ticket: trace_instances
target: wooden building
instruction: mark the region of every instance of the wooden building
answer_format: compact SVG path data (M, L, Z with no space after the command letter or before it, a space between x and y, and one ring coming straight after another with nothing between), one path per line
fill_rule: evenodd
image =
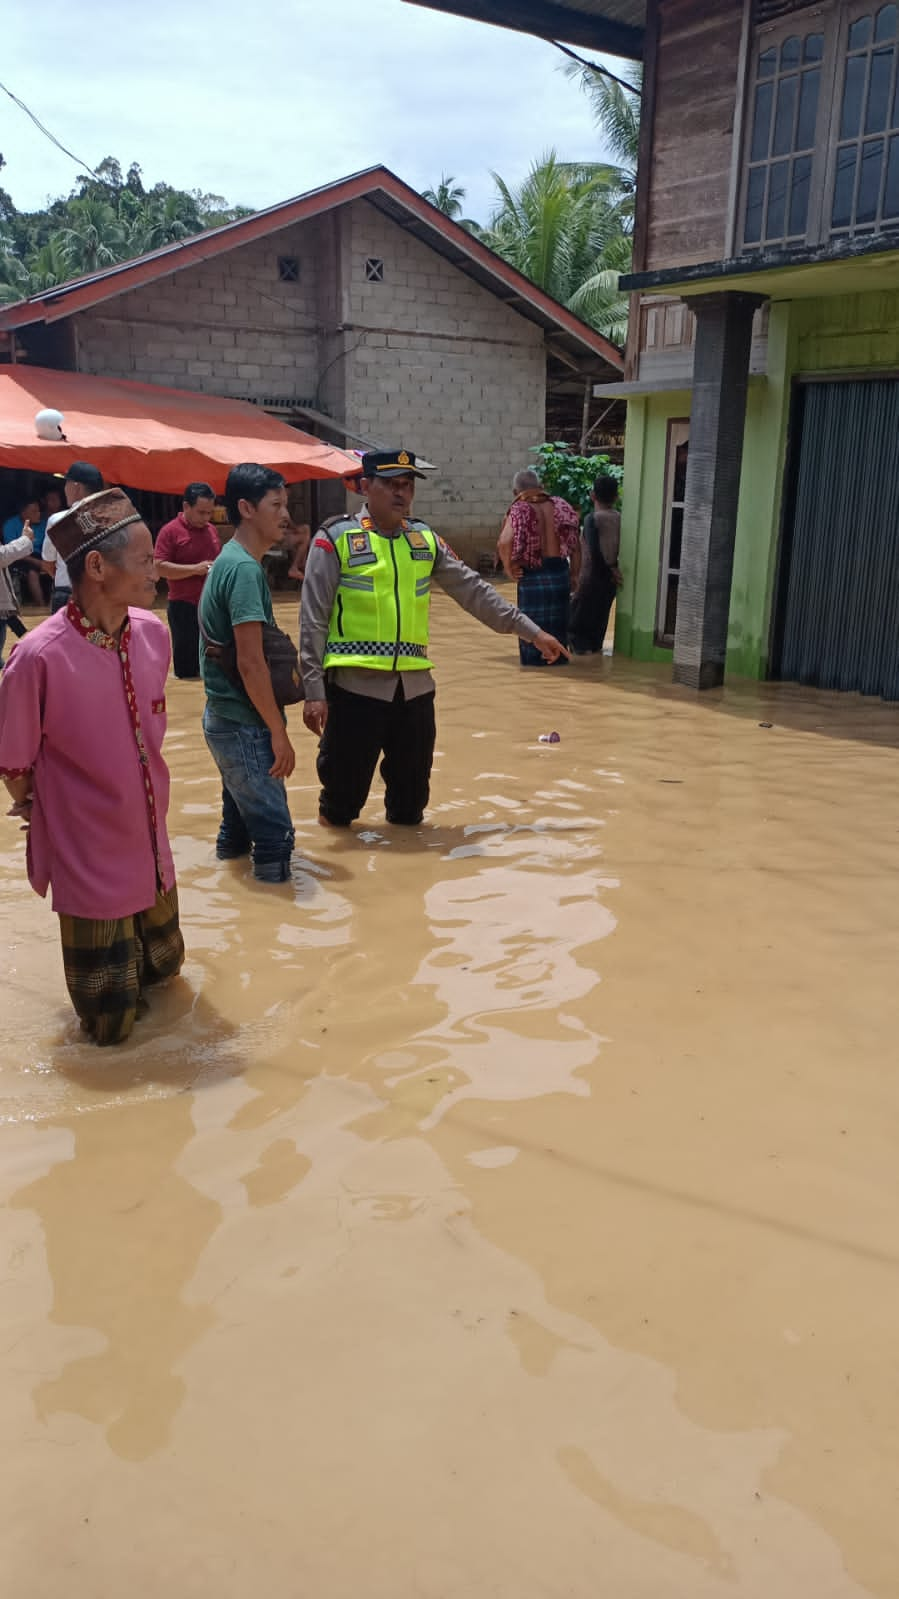
M616 642L620 651L645 659L672 660L676 678L699 688L719 683L725 674L766 676L899 698L899 9L877 0L500 0L430 0L437 8L643 61L644 81L633 274L624 283L635 293L623 392L628 400L621 594Z

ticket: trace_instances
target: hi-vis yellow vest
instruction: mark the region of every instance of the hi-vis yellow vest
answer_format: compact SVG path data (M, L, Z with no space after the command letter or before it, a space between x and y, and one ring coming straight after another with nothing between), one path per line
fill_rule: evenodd
M437 537L423 522L409 521L391 538L380 533L367 515L356 521L346 518L333 523L325 530L340 560L340 580L329 623L324 668L356 666L384 670L424 670L432 666L428 656L431 575L437 552Z

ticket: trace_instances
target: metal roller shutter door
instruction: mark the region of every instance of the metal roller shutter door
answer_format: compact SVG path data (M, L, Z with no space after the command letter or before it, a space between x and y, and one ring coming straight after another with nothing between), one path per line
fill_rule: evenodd
M779 644L774 660L775 676L824 688L855 691L899 701L899 380L880 380L810 383L803 386L799 443L780 589Z

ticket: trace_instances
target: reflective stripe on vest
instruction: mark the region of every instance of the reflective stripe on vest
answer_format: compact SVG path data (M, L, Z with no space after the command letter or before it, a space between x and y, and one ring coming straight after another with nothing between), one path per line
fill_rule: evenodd
M428 633L431 574L438 550L435 533L421 524L406 524L393 538L380 534L366 517L360 524L348 520L329 529L328 533L340 562L340 578L329 624L323 667L362 666L380 670L424 670L432 666L428 654Z

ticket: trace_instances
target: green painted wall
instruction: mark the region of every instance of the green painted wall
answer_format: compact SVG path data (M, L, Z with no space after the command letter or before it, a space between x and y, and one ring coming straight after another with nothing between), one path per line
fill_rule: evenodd
M793 380L798 373L899 370L899 253L895 269L897 289L771 303L767 379L749 386L741 490L736 534L727 662L728 676L765 677L768 664L768 640L776 574L785 465ZM654 641L668 421L690 415L690 395L687 391L642 397L629 402L623 498L621 565L625 580L619 599L615 649L636 659L670 661L672 652L657 648Z
M768 643L777 560L786 450L796 347L792 305L784 302L771 306L769 317L767 376L764 383L750 384L748 395L741 486L735 544L726 666L727 675L757 678L767 675Z
M897 253L895 271L897 286L896 291L849 295L793 303L793 317L797 340L797 371L810 373L827 371L899 369L899 253Z
M673 650L655 645L655 628L663 522L668 426L670 420L690 417L690 393L686 390L630 399L628 409L624 479L622 487L622 516L621 565L623 580L616 607L615 647L618 652L641 660L671 662Z

